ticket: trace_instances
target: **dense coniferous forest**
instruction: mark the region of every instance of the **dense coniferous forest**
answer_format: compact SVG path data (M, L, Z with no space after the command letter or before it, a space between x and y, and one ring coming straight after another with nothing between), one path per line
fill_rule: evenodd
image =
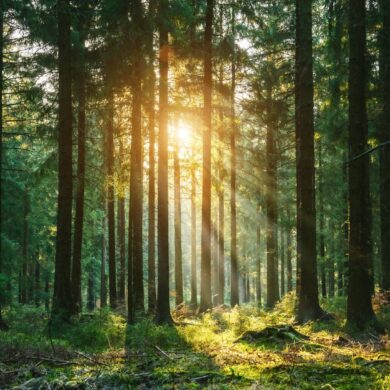
M390 389L390 40L390 4L389 0L0 0L0 388L29 389L379 389Z

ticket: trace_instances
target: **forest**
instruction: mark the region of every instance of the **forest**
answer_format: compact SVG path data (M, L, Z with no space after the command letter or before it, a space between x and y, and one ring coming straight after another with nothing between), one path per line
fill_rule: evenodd
M390 0L0 0L0 389L359 389L390 390Z

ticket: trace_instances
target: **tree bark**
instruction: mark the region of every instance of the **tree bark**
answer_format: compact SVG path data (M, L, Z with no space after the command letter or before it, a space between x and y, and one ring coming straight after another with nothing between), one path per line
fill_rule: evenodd
M380 156L380 201L381 223L381 262L382 270L380 286L383 291L390 291L390 148L387 146L381 149ZM390 138L390 6L389 2L385 0L381 0L381 12L383 19L383 26L380 37L380 59L381 97L381 103L380 142L387 142Z
M67 320L71 311L71 304L72 300L71 293L71 262L72 218L72 193L73 189L72 172L72 95L71 86L72 82L71 73L71 46L70 25L71 25L69 0L58 0L57 4L58 14L58 29L59 33L58 46L59 98L58 148L58 202L55 274L53 305L53 314Z
M297 321L302 323L322 317L324 313L319 305L318 294L317 266L316 255L316 224L315 191L314 150L313 75L312 42L312 0L296 0L296 75L295 84L296 136L297 208L297 234L298 292L298 300Z
M203 141L203 157L202 180L202 224L201 247L201 284L200 311L204 312L212 308L211 285L211 191L211 149L212 127L212 41L213 27L214 5L214 0L207 0L205 19L204 48L204 118Z
M108 230L108 251L109 259L108 257L109 267L109 294L110 306L114 309L117 305L117 293L116 260L115 227L115 204L114 181L114 121L114 97L113 88L111 84L112 80L108 80L108 101L107 120L106 147L107 191L107 208Z
M156 1L154 0L149 2L149 10L150 28L148 40L148 87L149 97L147 111L148 109L149 129L149 177L148 200L148 312L154 315L156 307L156 268L155 264L156 258L155 250L156 242L156 225L155 221L156 203L155 178L155 144L156 140L155 129L155 91L156 77L154 67L155 54L153 42L154 38L154 19L155 15Z
M196 244L196 184L196 179L195 170L196 169L192 168L191 173L191 304L195 307L197 307L197 267Z
M260 226L257 227L256 248L256 266L257 270L256 281L256 291L257 305L260 309L262 305L262 299L261 294L262 296L261 275L262 277L261 268L261 230Z
M101 247L101 271L100 298L100 305L103 309L107 304L107 298L106 277L106 217L104 216L102 220L102 226Z
M182 257L182 239L181 218L181 214L180 173L179 149L178 144L177 133L175 139L174 162L174 223L175 245L175 274L176 306L182 304L184 300L183 291L183 280Z
M355 160L349 164L349 218L350 222L349 243L349 276L347 310L347 323L362 329L375 319L371 301L371 279L370 270L371 266L370 221L369 168L369 159L367 155L362 158ZM366 17L365 0L349 0L349 47L350 51L349 74L349 160L367 149L368 130L366 104Z
M3 185L2 181L3 167L3 100L3 92L4 88L3 81L3 69L4 35L4 1L0 1L0 237L3 233L3 212L2 208L3 202ZM0 330L8 328L3 319L2 313L3 309L4 301L4 294L5 286L2 284L0 287ZM3 250L2 239L0 239L0 276L3 277Z
M132 131L131 154L131 186L130 190L133 239L132 245L133 255L133 302L135 311L141 313L145 311L144 304L143 265L143 162L143 143L141 118L142 112L142 92L141 88L142 72L142 33L143 7L141 1L131 1L130 12L135 23L134 29L133 46L133 52L138 54L133 56L132 63Z
M82 248L83 236L84 214L84 199L85 177L85 142L86 136L85 97L85 65L84 40L83 33L81 33L79 59L79 65L77 81L78 115L78 136L77 140L78 144L77 175L76 206L74 225L73 254L71 281L72 289L72 314L78 314L81 310L82 306L81 295L81 270Z
M319 164L318 194L319 212L319 243L320 265L321 290L322 297L326 298L327 294L326 282L325 251L324 213L323 189L322 168L322 143L320 139L318 146Z
M159 15L161 19L159 26L159 45L160 49L159 62L160 81L159 82L159 110L158 157L158 287L156 311L156 323L172 324L172 320L170 312L169 293L169 246L168 203L168 100L168 62L169 58L168 31L166 21L169 6L167 0L160 0L159 5Z
M236 78L236 66L235 43L235 8L233 3L232 18L233 51L233 56L231 66L231 75L232 79L231 84L231 132L230 136L231 156L231 178L230 189L231 195L230 202L231 224L231 278L230 282L231 288L231 308L239 304L239 286L238 267L237 244L237 218L236 195L236 181L237 177L236 172L236 144L237 130L235 112L235 100Z

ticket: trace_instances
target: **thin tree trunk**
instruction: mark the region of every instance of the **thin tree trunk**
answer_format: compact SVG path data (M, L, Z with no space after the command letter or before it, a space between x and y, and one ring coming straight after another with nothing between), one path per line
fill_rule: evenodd
M257 305L260 309L262 305L262 300L261 293L262 295L261 276L262 276L261 269L261 230L260 226L257 227L256 248L256 266L257 270L256 281L256 291Z
M283 229L281 229L280 232L281 241L280 248L281 267L280 272L280 290L281 296L282 298L285 294L285 233Z
M88 311L93 311L95 308L95 293L94 288L95 288L93 271L91 269L88 274L88 290L87 297L88 295L87 302L87 307Z
M148 65L148 83L149 101L148 108L149 130L149 177L148 200L148 311L151 315L155 313L156 305L156 270L155 263L156 257L155 253L156 239L156 228L155 217L156 205L155 176L155 117L155 91L156 77L154 67L154 63L155 57L153 41L154 21L153 19L155 15L156 1L152 0L149 4L149 17L151 20L150 33L148 43L149 62Z
M83 37L80 41L79 65L77 81L78 115L78 149L77 172L76 208L75 214L74 227L73 254L71 283L72 285L72 314L78 314L81 310L82 306L81 297L81 270L82 248L83 236L84 214L84 199L85 177L85 149L86 129L85 106L85 65L84 40Z
M102 222L102 227L101 248L101 274L100 295L100 306L104 308L107 304L107 298L106 277L106 217L103 217Z
M110 79L108 82L108 109L106 141L107 175L107 206L108 232L109 278L109 294L110 306L114 309L117 305L117 293L116 260L115 227L115 205L114 182L114 122L114 95Z
M177 133L175 139L174 162L174 223L175 245L175 279L176 301L176 306L182 304L184 300L183 293L183 280L182 257L182 239L181 218L181 214L180 173L180 166Z
M58 0L57 6L58 14L58 29L59 33L58 48L59 96L58 153L58 202L57 225L56 251L53 305L53 314L60 316L64 319L68 319L71 309L72 298L71 283L71 257L72 223L72 194L73 190L72 171L72 97L71 86L72 82L71 73L71 46L70 25L71 25L69 0Z
M167 18L169 5L167 0L160 0L159 5L159 15L161 19L159 26L159 45L160 49L159 64L160 79L159 86L159 110L158 157L158 287L156 313L156 323L172 324L172 320L170 312L169 291L169 236L168 213L168 65L168 49L168 32L165 18Z
M212 221L212 241L211 252L212 274L212 302L214 307L219 306L218 290L219 292L219 265L218 260L219 251L217 222L218 218L216 215L213 223Z
M35 267L34 294L34 302L37 308L40 304L40 297L41 293L40 288L40 270L39 255L38 255L35 261Z
M326 298L327 295L326 282L325 253L325 243L324 234L325 236L324 227L324 212L323 189L323 181L322 177L323 173L322 168L322 143L320 139L318 146L319 164L318 196L319 210L319 244L320 266L321 288L322 297Z
M316 255L316 221L315 198L314 144L313 79L312 38L312 0L296 0L296 67L295 94L296 102L295 106L296 114L296 161L297 183L297 230L298 296L297 320L302 323L322 317L324 313L319 305L318 294L317 266Z
M232 18L233 51L233 56L231 66L231 75L232 79L231 84L231 132L230 136L231 152L231 180L230 187L231 197L230 201L231 223L231 278L230 282L231 288L231 308L239 304L239 287L237 245L237 218L236 195L236 144L237 130L235 112L235 100L236 78L236 67L235 44L235 8L233 3Z
M120 193L118 196L118 209L117 213L118 225L119 256L120 264L119 279L119 283L118 300L122 303L126 302L125 301L126 268L126 247L125 236L126 232L125 207L125 202L124 193ZM123 151L123 147L120 139L120 144L119 153L122 157Z
M22 256L22 260L21 285L20 303L24 304L28 303L28 281L29 277L28 273L29 255L29 196L28 189L29 188L25 187L23 207L23 235Z
M212 43L213 27L214 5L214 0L207 0L205 19L204 48L204 117L203 144L203 157L202 180L202 224L201 247L201 286L200 311L204 312L212 307L211 286L211 191L211 149L212 127Z
M196 169L192 168L191 173L191 304L195 307L197 307L197 272L196 239L196 179L195 170Z
M141 313L145 311L144 304L143 265L143 147L141 115L142 115L142 92L141 88L142 72L142 53L138 53L133 57L132 70L132 94L133 98L132 103L132 131L131 154L131 184L133 184L130 189L132 222L133 238L132 246L133 254L133 302L135 311ZM130 12L135 23L135 29L133 41L132 40L134 53L142 49L142 24L143 16L142 1L131 1Z
M278 286L277 253L277 203L277 168L276 149L275 130L273 126L272 98L272 94L271 85L267 86L267 123L266 146L266 156L267 160L266 167L266 211L267 223L266 236L267 258L267 307L272 309L279 298Z
M287 233L287 255L286 253L287 259L287 292L291 292L293 290L292 277L293 272L292 271L292 250L291 233L291 229L290 227Z
M369 190L369 158L367 155L362 158L355 160L349 164L349 219L350 223L349 238L349 274L347 312L347 323L362 328L375 319L371 299L371 279L370 270L371 266L370 223L370 211L371 213ZM364 152L367 148L368 127L366 105L366 26L366 4L365 0L349 0L349 47L350 51L349 76L349 154L350 159Z

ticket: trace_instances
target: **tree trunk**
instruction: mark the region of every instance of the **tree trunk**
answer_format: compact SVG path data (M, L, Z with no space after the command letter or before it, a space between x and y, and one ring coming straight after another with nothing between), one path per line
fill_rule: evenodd
M4 31L4 2L0 0L0 238L3 233L3 213L2 209L3 199L3 187L2 183L3 165L3 98L3 61L4 43L3 39ZM0 330L4 330L8 328L2 317L2 310L4 302L4 293L5 287L2 282L0 286ZM0 239L0 277L3 277L3 254L2 239Z
M295 81L296 139L297 202L297 262L299 267L297 284L299 284L298 291L298 301L297 320L302 323L322 317L324 313L319 305L318 294L317 266L316 255L316 225L315 192L314 149L314 125L313 102L313 70L312 47L312 0L296 0L296 77Z
M277 172L276 141L274 135L275 130L274 126L272 107L272 94L271 85L267 86L267 123L266 146L266 215L267 221L266 236L267 258L267 307L272 309L279 298L278 285L277 280L278 276L277 263L277 213Z
M230 188L231 196L230 201L231 223L231 278L230 282L231 290L231 308L239 304L239 285L238 268L237 245L237 218L236 195L236 144L237 130L235 112L235 100L236 78L236 67L235 44L235 11L233 3L232 18L233 50L233 56L231 66L231 75L232 79L231 84L231 132L230 136L231 154L231 179Z
M282 298L285 294L285 233L283 229L281 229L280 232L281 239L280 250L281 265L280 274L280 293Z
M169 9L169 5L167 0L160 0L159 5L159 15L161 19L159 26L159 45L160 49L159 62L160 81L159 82L159 110L158 157L158 287L156 311L156 323L172 324L172 320L170 312L169 291L169 241L168 208L168 103L168 61L169 57L168 36L168 32L166 20Z
M101 274L100 295L100 306L104 308L107 304L107 298L106 277L106 217L103 217L102 222L102 227L101 248Z
M88 311L93 311L95 308L95 292L94 290L95 286L94 281L94 277L92 269L91 269L88 274L88 290L87 297L88 295L87 302L87 307Z
M119 257L120 261L119 282L118 300L122 303L126 302L125 301L125 295L126 287L125 289L126 279L126 245L125 236L126 232L125 207L125 200L124 193L120 193L118 196L118 208L117 213L118 225ZM122 157L123 151L122 141L120 139L120 144L119 153Z
M289 227L287 234L287 251L286 255L287 259L287 292L291 292L293 290L292 279L292 273L293 275L292 268L292 251L291 232L291 228Z
M55 276L53 303L53 314L60 316L64 319L68 319L71 309L72 298L71 293L71 258L72 224L72 188L73 184L72 179L72 97L71 86L72 82L71 73L71 46L70 25L71 25L69 0L58 0L57 6L58 12L58 25L59 37L58 42L59 102L58 145L58 201Z
M41 294L40 287L40 272L39 253L35 261L35 267L34 294L34 302L37 308L40 304L40 298Z
M115 228L115 205L114 182L114 122L114 95L111 83L111 80L108 80L108 109L106 141L107 177L107 207L108 229L108 242L109 246L108 250L109 260L108 258L109 266L109 294L110 306L114 309L117 305L117 295L116 260Z
M205 19L204 48L204 119L203 142L203 157L202 180L202 224L201 247L201 286L200 311L204 312L212 307L211 286L211 191L211 149L212 127L212 42L213 26L214 0L207 0Z
M256 285L256 291L257 305L260 309L262 305L262 300L261 293L262 295L261 280L261 230L259 225L257 228L256 250L256 264L257 268Z
M143 8L141 0L131 2L130 9L130 13L135 23L134 29L135 29L133 40L133 52L137 53L132 60L132 94L133 98L132 103L132 131L131 154L131 186L130 190L133 238L132 246L133 256L133 302L135 311L141 313L145 311L144 304L143 265L143 162L143 146L141 117L142 113L142 93L141 89L142 71L142 53L138 52L142 49L142 33Z
M28 283L29 277L28 273L29 257L29 207L30 209L29 202L29 196L28 189L29 188L25 187L24 197L23 212L23 235L22 256L22 260L21 285L20 303L24 304L28 303Z
M149 129L149 177L148 200L148 312L154 315L156 307L156 270L155 263L156 257L155 253L156 237L155 210L156 212L155 173L155 100L155 91L156 77L154 67L154 63L155 57L153 41L154 23L156 1L151 1L149 4L150 31L148 39L148 84L149 97L147 111L148 109Z
M326 283L326 278L325 255L325 243L324 234L325 236L324 227L324 212L323 189L323 181L322 177L323 173L322 168L322 144L321 139L318 144L319 166L318 192L319 214L319 243L320 265L321 289L322 297L326 298L327 294Z
M81 310L82 306L81 297L81 269L82 249L83 235L84 213L84 199L85 177L85 149L86 129L85 106L85 67L84 38L80 38L80 42L79 65L77 81L78 115L78 148L77 171L76 209L75 213L74 228L73 253L72 272L71 282L72 286L72 314L78 314Z
M196 242L196 183L196 179L195 170L196 169L192 168L191 173L191 304L195 307L197 307L197 275Z
M362 157L349 163L349 216L350 224L349 247L349 276L347 310L347 323L362 328L375 319L371 301L371 280L370 269L371 265L370 222L369 169L369 155ZM368 130L366 104L366 53L365 0L349 0L349 43L350 47L349 80L349 156L350 160L367 149Z
M381 221L381 254L382 276L380 282L380 286L383 291L390 291L390 148L387 146L381 149L380 156L380 199ZM390 5L388 1L381 0L381 12L383 19L383 26L380 38L380 59L381 97L381 111L380 142L387 142L390 138Z
M174 162L174 223L175 245L175 279L176 301L176 306L182 304L184 300L183 293L183 280L182 257L182 240L181 217L181 201L180 186L181 188L180 179L180 166L177 133L175 139Z

